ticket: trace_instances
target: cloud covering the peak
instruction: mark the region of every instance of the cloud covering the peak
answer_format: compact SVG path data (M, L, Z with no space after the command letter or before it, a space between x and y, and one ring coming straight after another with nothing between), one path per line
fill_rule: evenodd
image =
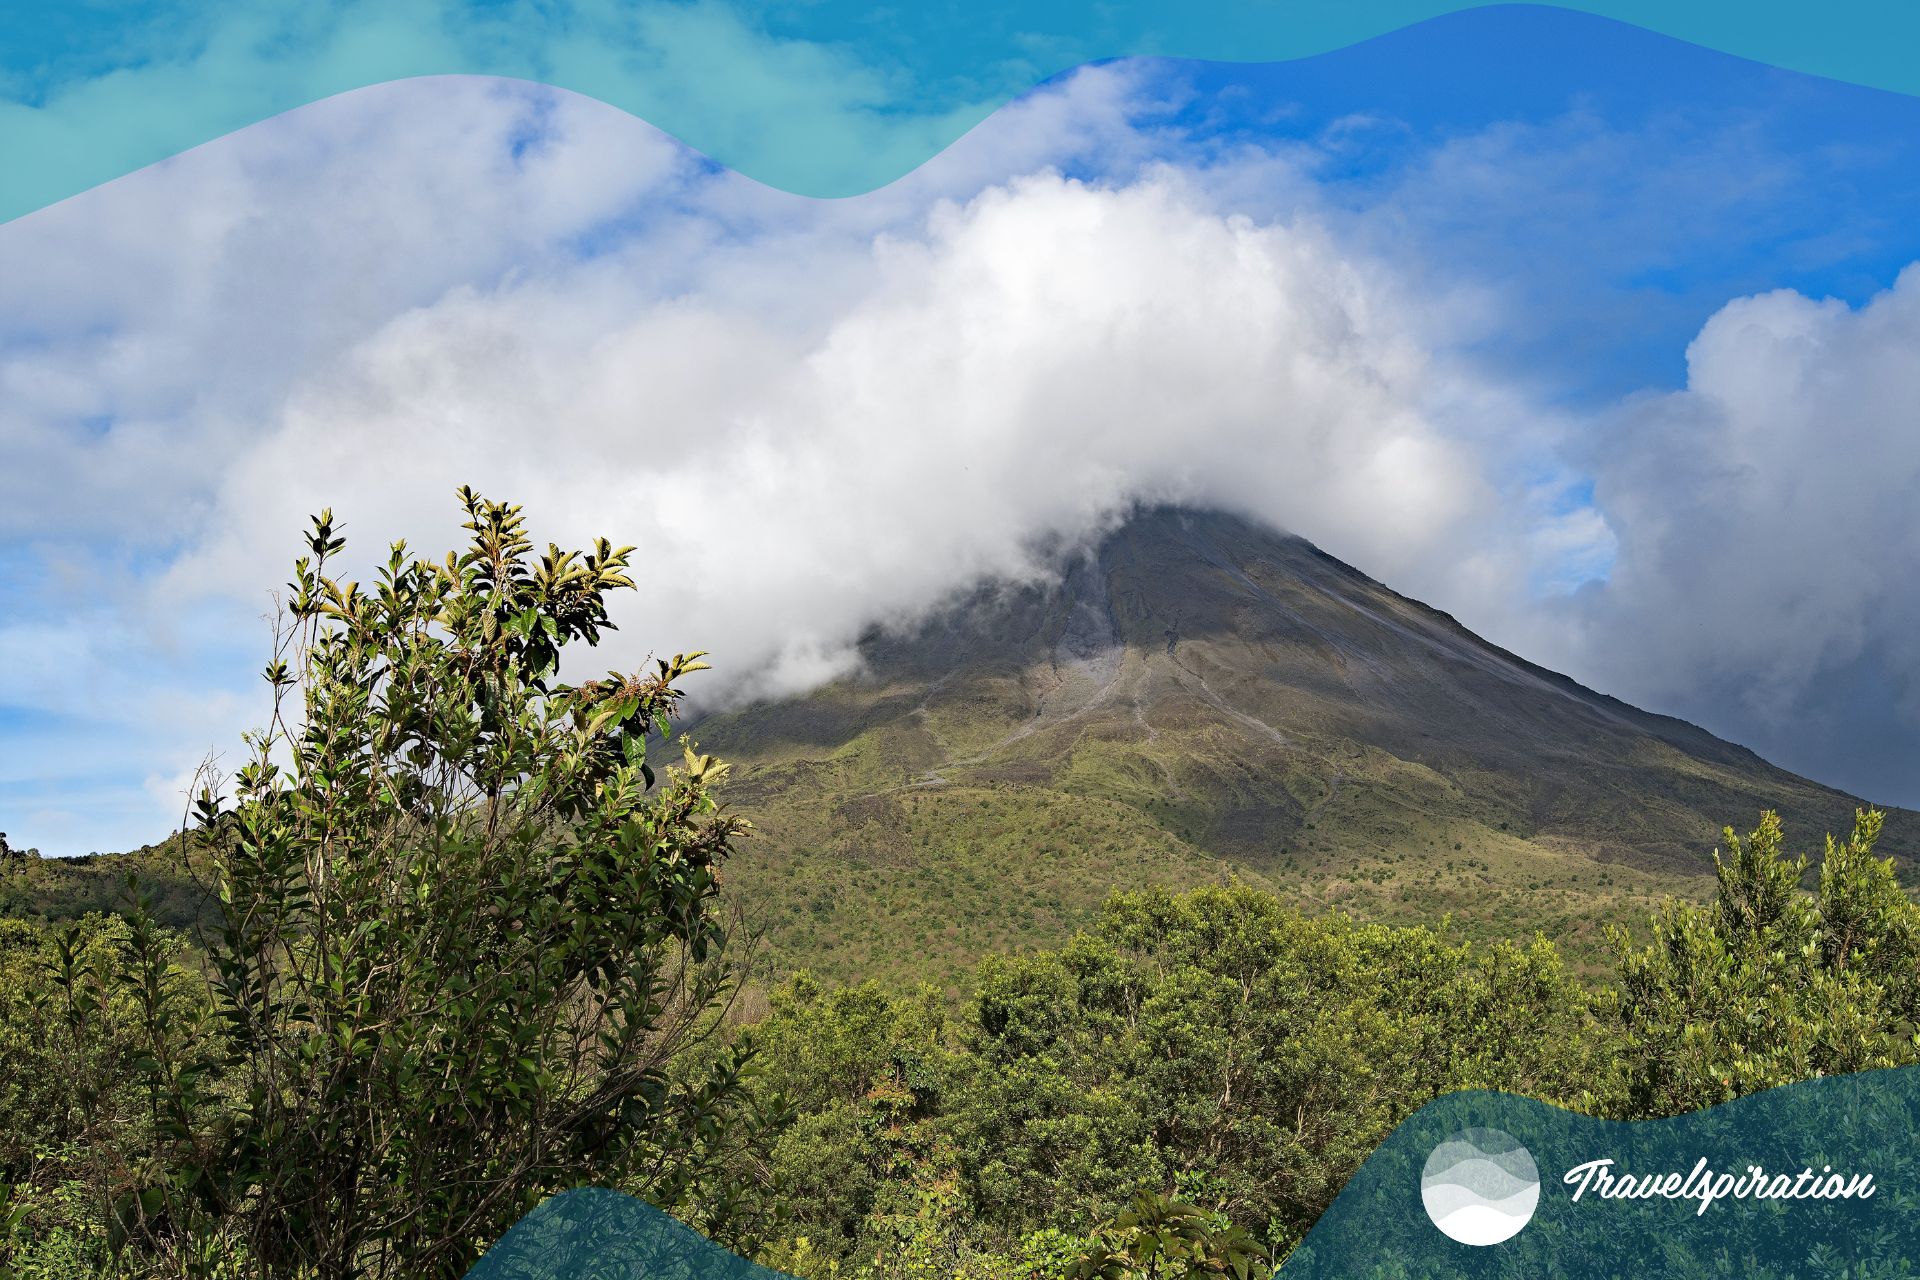
M1037 541L1087 538L1135 501L1164 499L1247 511L1294 529L1427 596L1458 597L1525 569L1531 526L1474 440L1494 434L1482 415L1513 409L1433 354L1409 321L1420 308L1311 224L1260 223L1218 210L1170 170L1107 188L1043 173L1013 179L840 252L809 250L806 260L839 279L825 299L728 297L726 288L652 297L616 257L483 292L465 291L396 319L292 395L276 426L250 443L215 488L205 534L170 570L163 590L173 599L274 579L292 514L332 502L361 528L446 532L455 478L523 502L555 536L579 540L606 529L640 545L678 580L668 611L648 614L639 600L620 618L627 644L652 648L699 643L735 678L787 692L849 667L852 641L869 622L915 614L984 576L1033 576ZM752 262L731 262L727 274L762 279Z

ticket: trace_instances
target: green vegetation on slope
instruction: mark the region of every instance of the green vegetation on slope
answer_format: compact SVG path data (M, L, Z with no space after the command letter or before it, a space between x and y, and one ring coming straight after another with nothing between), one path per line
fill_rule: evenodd
M0 866L0 918L36 920L42 922L72 921L91 913L116 913L131 906L127 878L134 875L151 896L154 915L170 927L183 928L214 923L214 896L207 887L204 867L196 858L192 867L182 856L180 842L174 839L126 853L85 855L71 858L45 858L21 855Z
M1305 916L1251 888L1117 894L1088 930L1060 949L981 962L965 1013L952 1016L934 991L895 993L876 983L828 989L803 976L778 993L757 1032L766 1048L764 1081L798 1101L800 1118L774 1142L771 1220L785 1228L763 1255L802 1276L895 1276L887 1261L906 1253L943 1260L938 1274L1018 1275L1065 1239L1078 1249L1139 1192L1180 1198L1284 1255L1390 1129L1423 1102L1453 1089L1498 1088L1614 1119L1673 1114L1796 1080L1920 1061L1912 1014L1920 994L1920 909L1895 887L1891 863L1871 856L1881 816L1864 812L1847 842L1829 845L1817 891L1803 892L1772 813L1743 841L1729 832L1711 906L1669 902L1645 942L1614 934L1614 983L1592 984L1569 973L1551 942L1472 944L1428 930Z

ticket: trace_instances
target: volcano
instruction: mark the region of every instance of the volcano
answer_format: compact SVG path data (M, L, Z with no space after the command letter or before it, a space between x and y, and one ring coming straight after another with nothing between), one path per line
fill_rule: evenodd
M1693 724L1641 710L1511 654L1301 540L1229 515L1161 508L1141 510L1041 585L985 584L910 628L866 635L859 673L802 695L710 715L691 729L701 748L737 762L729 800L762 828L733 864L731 879L749 916L762 924L776 967L805 967L848 978L890 971L950 979L982 952L1061 942L1108 892L1156 882L1177 888L1239 878L1316 909L1447 926L1465 937L1555 936L1578 958L1595 954L1602 924L1642 922L1660 895L1704 893L1722 826L1752 827L1762 809L1777 809L1802 846L1849 828L1858 799L1789 773ZM1890 811L1881 852L1910 855L1920 843L1920 815Z

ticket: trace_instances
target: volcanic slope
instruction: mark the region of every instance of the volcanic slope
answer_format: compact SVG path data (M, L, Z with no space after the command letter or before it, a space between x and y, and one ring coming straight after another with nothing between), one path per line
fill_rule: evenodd
M1659 895L1706 893L1721 826L1751 827L1764 807L1778 809L1801 846L1847 829L1858 800L1779 769L1691 724L1639 710L1510 654L1302 541L1227 515L1162 508L1142 510L1044 586L986 586L903 633L872 632L862 643L863 671L802 696L741 707L692 726L700 748L737 762L727 798L762 830L731 863L728 881L764 935L774 972L806 967L832 978L896 976L952 983L979 954L1061 942L1115 888L1247 881L1308 907L1393 922L1441 922L1467 937L1554 937L1582 964L1595 960L1606 921L1643 925ZM1920 814L1891 811L1882 852L1908 854L1920 847Z

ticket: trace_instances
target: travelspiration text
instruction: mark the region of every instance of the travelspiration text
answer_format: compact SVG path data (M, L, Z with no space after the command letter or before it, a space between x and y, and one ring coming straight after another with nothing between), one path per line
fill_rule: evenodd
M1876 1194L1871 1173L1849 1177L1834 1172L1829 1164L1816 1173L1810 1166L1795 1174L1768 1174L1760 1165L1749 1165L1741 1175L1711 1171L1707 1158L1701 1157L1688 1175L1675 1172L1639 1175L1614 1172L1611 1158L1590 1160L1569 1170L1562 1180L1574 1188L1571 1199L1578 1202L1588 1190L1603 1199L1644 1199L1661 1198L1699 1201L1696 1215L1702 1215L1718 1199L1818 1200L1867 1199Z

